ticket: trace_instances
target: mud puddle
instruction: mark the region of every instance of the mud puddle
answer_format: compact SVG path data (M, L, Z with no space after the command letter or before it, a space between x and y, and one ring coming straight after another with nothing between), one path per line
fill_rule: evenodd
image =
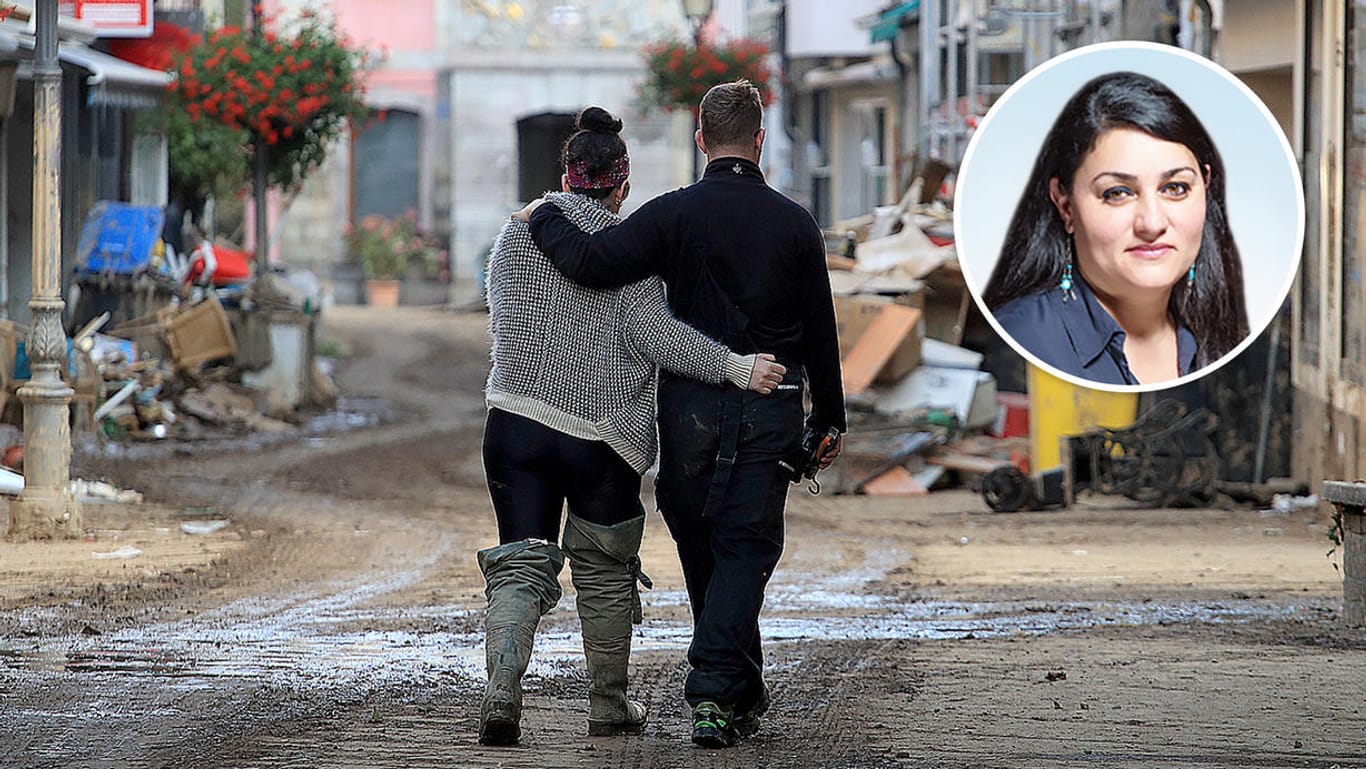
M482 636L478 632L416 631L326 632L344 627L382 626L400 619L400 612L368 611L336 596L328 600L304 604L253 622L211 628L212 623L188 621L141 630L122 631L110 637L34 640L18 647L0 641L0 666L32 672L99 673L189 679L253 678L297 684L301 681L332 684L407 682L448 676L476 680L483 676ZM1321 608L1251 599L1214 602L1071 602L1065 603L924 601L904 604L874 596L846 595L830 591L807 591L813 604L802 610L793 596L784 597L781 610L767 613L761 625L766 641L928 640L981 639L1079 632L1097 628L1169 625L1216 625L1317 615ZM582 657L581 642L571 601L547 615L537 636L531 674L551 678ZM656 619L637 628L635 650L682 652L691 638L691 623ZM682 591L656 591L645 596L647 618L651 607L678 606L687 600ZM420 613L429 618L469 618L470 608L429 606ZM841 615L829 612L832 603L851 611ZM413 610L404 610L401 619L412 620ZM329 604L335 611L319 611Z

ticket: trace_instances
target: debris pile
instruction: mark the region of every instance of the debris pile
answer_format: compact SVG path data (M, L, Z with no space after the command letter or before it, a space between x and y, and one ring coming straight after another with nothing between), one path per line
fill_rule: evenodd
M60 374L73 390L73 429L116 441L185 438L289 430L300 407L330 407L337 397L336 388L314 360L314 343L320 288L311 273L270 273L252 278L247 254L221 244L200 243L189 256L178 256L160 240L161 211L155 207L103 202L95 207L83 228L73 283L71 344ZM0 421L22 426L23 413L15 393L31 375L24 347L29 330L18 324L0 320Z
M841 459L821 479L834 493L860 493L876 495L924 495L934 488L975 479L1003 466L1028 471L1028 399L1023 394L998 392L994 376L981 368L985 356L961 346L973 301L960 270L954 246L951 211L922 192L926 181L918 179L899 202L827 229L827 261L835 303L850 424Z

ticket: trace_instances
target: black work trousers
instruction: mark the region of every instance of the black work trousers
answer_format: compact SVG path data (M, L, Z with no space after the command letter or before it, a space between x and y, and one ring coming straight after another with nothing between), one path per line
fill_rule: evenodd
M659 392L660 464L656 487L658 506L677 546L694 617L694 635L687 655L691 666L685 685L685 697L691 706L708 700L743 712L754 705L763 689L761 640L758 621L766 586L784 549L784 512L789 479L778 463L798 448L803 427L803 406L798 367L791 367L783 388L767 396L663 375ZM724 484L713 489L718 464L724 465L732 447L734 460Z
M498 525L500 544L532 538L558 543L563 508L567 502L572 514L595 525L612 526L645 514L640 502L641 476L605 442L576 438L519 415L494 408L488 411L483 440L484 469Z

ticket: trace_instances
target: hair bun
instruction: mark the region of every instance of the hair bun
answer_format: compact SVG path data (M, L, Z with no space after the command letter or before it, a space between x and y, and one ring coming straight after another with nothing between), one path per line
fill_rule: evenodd
M582 110L579 114L576 121L576 128L579 130L617 134L623 129L623 122L601 107L589 106Z

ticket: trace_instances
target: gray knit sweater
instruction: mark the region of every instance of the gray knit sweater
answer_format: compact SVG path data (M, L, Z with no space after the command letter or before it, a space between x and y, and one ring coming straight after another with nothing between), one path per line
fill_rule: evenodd
M534 245L526 224L509 220L494 243L487 272L487 292L492 340L492 368L486 387L486 405L527 417L570 436L606 442L641 474L653 464L656 455L655 404L658 367L710 383L747 384L751 362L733 354L723 346L671 316L660 279L655 276L611 291L584 288L563 277ZM620 221L598 201L577 194L557 193L547 195L579 229L593 233Z

